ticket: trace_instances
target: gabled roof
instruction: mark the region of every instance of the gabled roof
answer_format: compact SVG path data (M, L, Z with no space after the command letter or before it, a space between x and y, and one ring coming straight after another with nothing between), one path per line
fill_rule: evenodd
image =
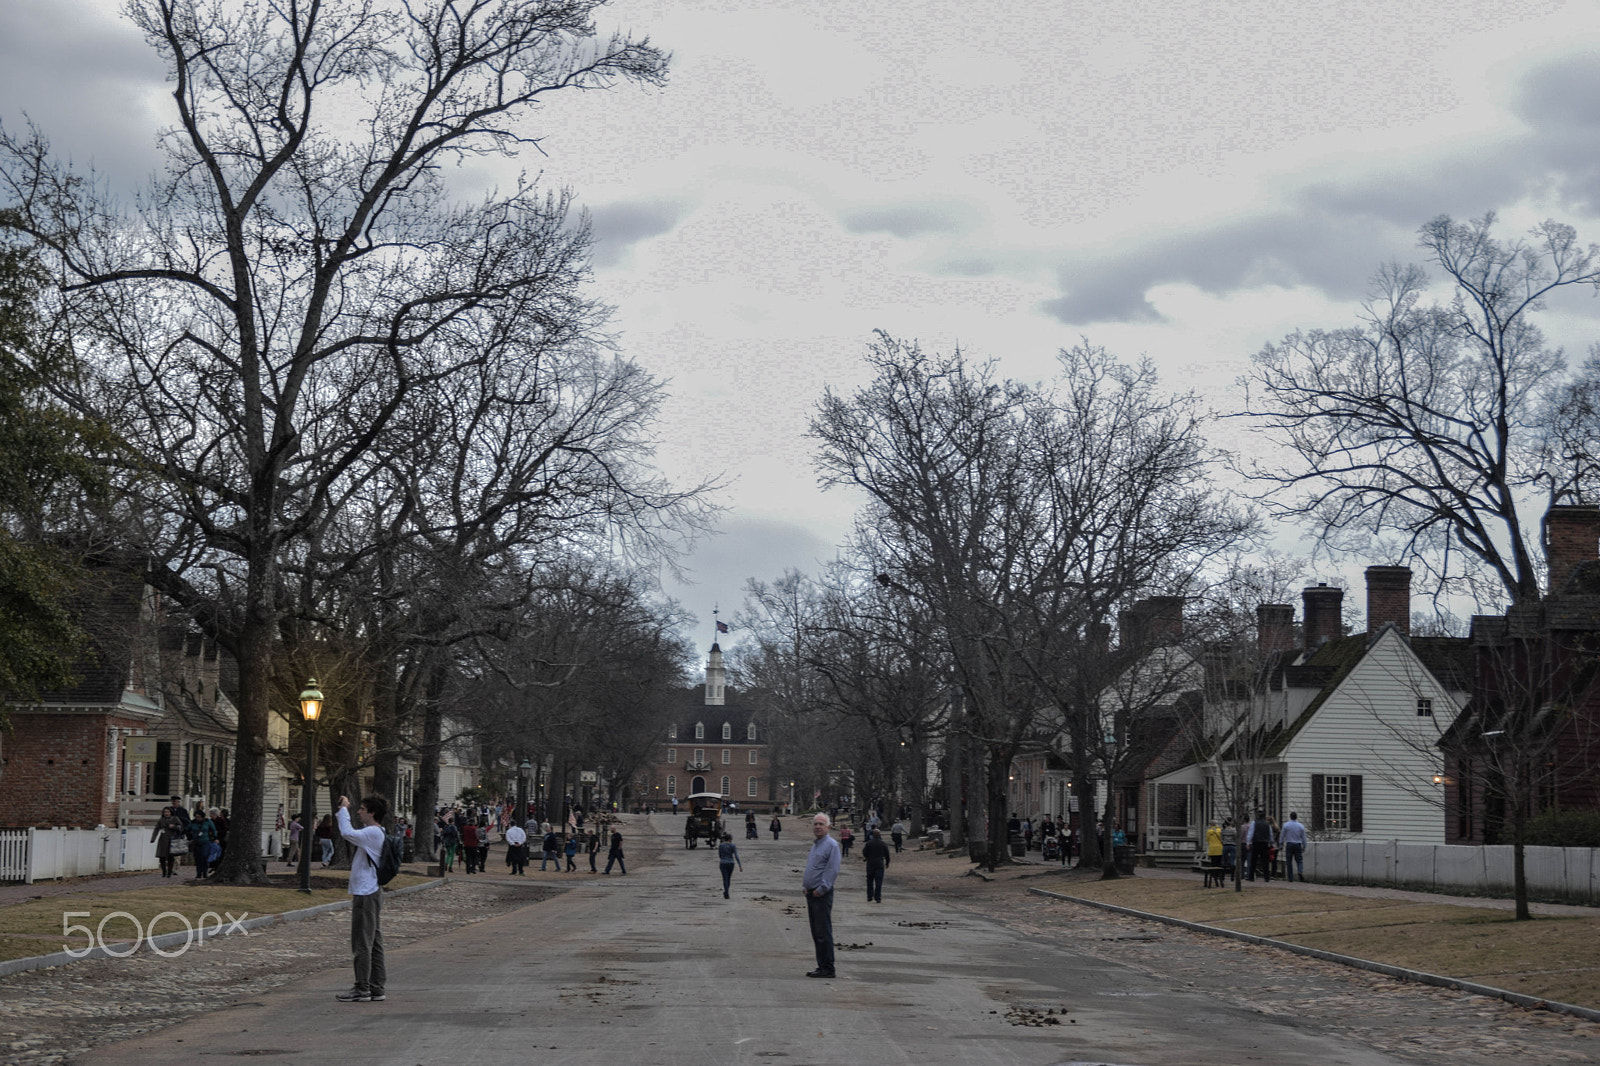
M754 721L757 726L757 743L763 743L765 739L761 717L755 709L741 702L732 689L725 689L725 703L721 705L707 705L704 701L704 686L695 686L685 690L678 690L670 695L669 721L677 725L677 742L694 741L694 725L698 722L705 724L705 742L721 741L721 727L724 722L731 724L733 735L729 743L753 743L746 739L749 725Z

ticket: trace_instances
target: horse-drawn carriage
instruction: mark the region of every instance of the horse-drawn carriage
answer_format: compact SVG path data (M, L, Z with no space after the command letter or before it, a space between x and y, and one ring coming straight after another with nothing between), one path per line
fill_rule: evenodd
M695 849L702 838L713 847L723 834L722 809L722 796L714 793L697 793L688 797L688 813L685 820L684 841L686 849Z

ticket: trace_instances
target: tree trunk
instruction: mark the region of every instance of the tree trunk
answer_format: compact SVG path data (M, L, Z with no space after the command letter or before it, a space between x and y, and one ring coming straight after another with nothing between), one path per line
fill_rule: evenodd
M232 832L248 846L227 848L213 880L227 884L265 883L267 879L258 841L263 810L271 693L274 685L273 649L275 632L270 585L275 579L275 567L268 561L252 560L248 578L249 602L256 605L245 617L238 644L239 686L238 721L234 758L234 775L230 811Z
M1105 780L1107 792L1107 805L1102 814L1102 829L1104 844L1101 867L1102 871L1101 879L1116 879L1121 876L1116 867L1114 836L1118 800L1116 792L1117 782L1114 770L1108 768Z
M438 805L438 790L442 736L442 708L438 699L443 690L445 675L442 669L436 667L429 672L423 704L422 738L419 750L419 766L412 813L414 826L415 852L432 857L435 853L435 810Z
M1010 757L995 752L986 768L986 796L987 868L992 872L999 865L1011 864L1007 824L1009 799Z
M946 737L944 770L947 816L945 847L955 848L963 846L967 839L964 817L964 805L962 801L962 782L964 763L962 756L963 746L958 732L952 728Z
M1074 757L1074 790L1079 803L1078 825L1079 847L1079 867L1088 869L1101 865L1101 856L1097 837L1096 788L1096 779L1086 757ZM1070 806L1065 816L1070 825L1071 815Z

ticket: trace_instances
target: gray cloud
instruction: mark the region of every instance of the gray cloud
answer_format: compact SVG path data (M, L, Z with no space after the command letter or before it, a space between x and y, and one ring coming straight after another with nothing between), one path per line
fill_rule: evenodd
M847 232L859 234L883 232L904 239L930 234L955 233L970 228L972 211L964 206L951 204L906 204L902 205L884 205L852 209L841 213L840 220Z
M639 242L671 231L687 212L687 205L670 201L644 201L640 202L618 202L594 208L589 212L594 242L594 261L597 266L610 266L619 262L631 246Z
M168 117L151 114L143 105L151 91L163 91L166 70L160 56L146 44L137 29L124 19L113 23L92 15L85 5L69 0L52 0L48 3L5 4L0 11L0 117L19 134L24 112L50 138L55 154L85 167L90 164L116 187L127 188L161 165L154 132Z
M1383 261L1416 259L1416 228L1440 213L1469 218L1532 196L1551 196L1573 215L1593 215L1600 198L1600 64L1588 53L1560 58L1530 72L1521 85L1512 110L1527 123L1527 130L1494 142L1474 144L1411 167L1382 169L1353 180L1310 182L1285 206L1164 241L1146 242L1110 256L1066 259L1057 269L1062 295L1043 304L1044 310L1066 324L1079 327L1098 322L1143 322L1160 318L1144 295L1154 285L1186 282L1216 295L1254 284L1311 285L1338 299L1364 294L1375 268Z

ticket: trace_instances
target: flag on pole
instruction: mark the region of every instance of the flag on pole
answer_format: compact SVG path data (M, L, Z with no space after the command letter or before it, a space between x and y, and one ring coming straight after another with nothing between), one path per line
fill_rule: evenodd
M728 624L718 619L715 623L717 633L729 633L730 631Z

